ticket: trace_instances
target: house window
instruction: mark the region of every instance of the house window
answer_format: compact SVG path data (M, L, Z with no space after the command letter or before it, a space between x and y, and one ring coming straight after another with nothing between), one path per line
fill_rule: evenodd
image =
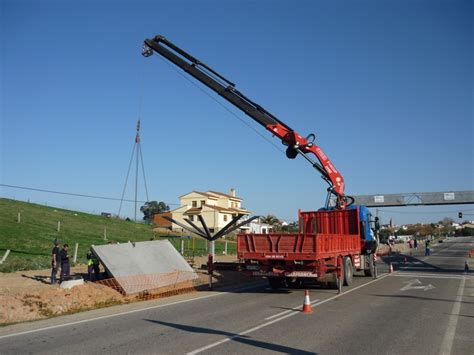
M197 201L192 201L192 207L197 207Z
M228 220L228 216L227 215L223 215L223 220L226 221Z
M190 221L194 221L194 216L192 215L190 215L189 218Z
M201 201L201 205L202 207L205 203L205 200L201 200L200 203Z

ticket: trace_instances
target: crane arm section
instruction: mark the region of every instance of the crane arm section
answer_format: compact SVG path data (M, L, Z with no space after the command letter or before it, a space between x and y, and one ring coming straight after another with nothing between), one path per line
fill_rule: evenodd
M336 196L336 207L345 208L347 204L347 200L344 194L344 179L331 162L321 148L314 143L315 135L311 134L307 137L303 137L262 107L245 96L235 88L235 84L216 72L208 66L167 40L164 36L158 35L152 39L145 39L142 54L147 57L155 53L159 54L189 74L242 111L274 135L281 139L282 143L287 146L286 154L288 158L293 159L300 153L321 175L324 180L329 184L328 192ZM315 156L317 160L311 158L310 153Z

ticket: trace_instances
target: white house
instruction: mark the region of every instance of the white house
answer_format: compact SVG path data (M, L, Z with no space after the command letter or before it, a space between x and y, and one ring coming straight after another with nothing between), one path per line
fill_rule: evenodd
M247 225L245 227L246 233L265 234L272 232L272 226L268 224L261 222L260 219L256 219L258 220L254 220Z
M181 206L171 211L173 219L186 225L189 225L184 219L188 219L192 222L201 227L198 215L202 216L211 233L214 233L221 229L231 221L233 217L239 214L249 215L251 212L242 207L242 199L236 196L236 189L231 189L229 194L213 191L201 192L197 191L193 191L179 197ZM179 225L172 223L172 230L183 232L183 228Z

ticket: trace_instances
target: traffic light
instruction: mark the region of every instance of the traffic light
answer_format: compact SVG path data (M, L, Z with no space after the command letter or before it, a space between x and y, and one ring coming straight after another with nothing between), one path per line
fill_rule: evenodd
M462 212L459 212L458 215L458 216L461 220L462 216Z

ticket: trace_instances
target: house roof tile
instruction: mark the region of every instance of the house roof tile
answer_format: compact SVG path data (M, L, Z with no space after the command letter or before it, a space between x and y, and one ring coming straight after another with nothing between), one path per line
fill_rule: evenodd
M211 193L216 195L223 196L228 198L237 200L241 201L242 199L238 197L230 195L215 191L208 191L208 193Z

